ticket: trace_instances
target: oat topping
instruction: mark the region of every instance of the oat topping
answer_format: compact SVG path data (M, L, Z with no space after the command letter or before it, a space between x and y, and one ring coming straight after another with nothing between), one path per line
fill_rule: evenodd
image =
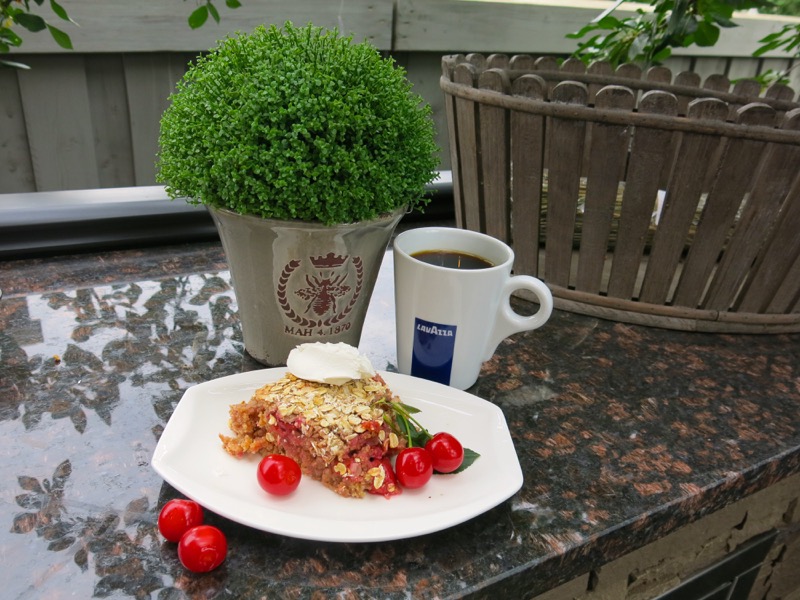
M341 455L346 447L346 442L366 431L365 423L372 421L383 422L384 409L369 402L377 396L391 396L385 386L374 380L355 380L342 385L328 385L309 382L288 374L281 379L258 390L255 394L253 401L268 400L272 407L268 417L268 423L274 425L276 421L275 413L290 423L302 418L298 428L315 446L319 453L329 461Z

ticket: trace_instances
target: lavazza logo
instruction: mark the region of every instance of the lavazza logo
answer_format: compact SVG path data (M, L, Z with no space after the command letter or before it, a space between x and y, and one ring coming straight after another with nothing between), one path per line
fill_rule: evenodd
M445 337L454 337L454 331L451 329L443 329L439 328L434 325L428 326L421 323L417 323L417 330L427 334Z
M288 262L282 270L277 287L277 300L290 324L285 324L285 332L300 337L308 337L314 335L333 335L349 330L352 324L347 320L362 293L364 270L362 258L345 255L336 255L331 252L324 256L310 256L304 261L296 258Z

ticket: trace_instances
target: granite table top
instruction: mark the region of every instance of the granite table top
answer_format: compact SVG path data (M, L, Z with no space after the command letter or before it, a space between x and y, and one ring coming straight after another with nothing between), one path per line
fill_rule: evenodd
M150 463L158 438L187 387L222 376L263 368L244 353L229 273L219 244L202 244L0 262L0 522L3 598L373 598L521 597L543 592L800 471L800 335L728 335L679 332L629 325L558 311L543 328L504 341L470 392L502 408L525 476L522 489L508 500L461 525L414 538L378 543L340 543L299 540L248 528L211 513L207 520L228 534L229 556L221 568L199 576L182 569L173 545L159 537L156 518L165 501L181 495L155 473ZM387 253L372 301L360 347L379 369L395 370L392 265Z

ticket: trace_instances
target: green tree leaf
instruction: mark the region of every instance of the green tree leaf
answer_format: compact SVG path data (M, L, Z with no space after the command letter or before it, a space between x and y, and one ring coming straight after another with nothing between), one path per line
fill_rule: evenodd
M56 15L63 20L72 22L71 18L68 15L65 9L55 0L50 0L50 4L51 8Z
M226 5L228 8L235 9L241 7L241 3L237 0L226 0Z
M216 23L220 23L220 17L219 13L213 3L209 1L207 4L208 10L210 14L215 21Z
M656 64L662 63L671 56L672 52L671 47L665 47L659 52L653 55L652 58L653 63Z
M209 15L208 6L206 5L202 5L192 12L188 19L188 24L192 29L196 29L204 25L207 20Z
M697 3L697 12L703 19L712 21L718 23L723 26L735 26L732 20L734 10L737 8L734 3L715 0L699 0Z
M42 17L28 13L23 12L14 16L13 20L20 25L29 31L34 32L38 32L43 30L48 26Z
M783 34L783 29L782 31L776 32L768 35L759 40L759 42L763 43L772 42L780 39Z
M610 14L619 7L619 2L613 4L590 23L577 32L566 35L571 39L578 39L598 30L609 31L608 35L579 43L573 55L588 63L594 60L606 60L616 67L623 62L632 60L644 67L659 63L669 56L668 49L696 45L704 47L714 46L719 40L721 27L733 27L737 25L733 20L736 11L757 8L761 10L776 4L793 3L800 5L800 0L650 0L646 2L650 10L636 9L637 16L617 20ZM760 41L764 45L756 52L756 56L781 48L789 52L800 46L800 31L796 31L790 41L780 32L771 34Z
M622 27L624 25L622 21L610 15L608 15L593 24L599 29L612 30Z
M778 32L766 36L760 40L762 44L752 55L758 57L782 47L788 52L795 50L800 44L800 24L796 25L789 24L785 26Z
M771 51L780 46L780 44L776 43L772 43L763 45L753 52L753 57L759 57Z
M0 28L0 38L12 46L19 47L22 43L22 38L13 31L7 28ZM7 52L11 49L2 50L3 52Z
M73 46L70 38L68 34L61 30L53 26L48 24L47 27L51 34L51 35L58 45L65 49L73 50Z
M718 41L720 34L720 30L717 26L705 21L701 21L698 25L694 35L695 42L698 46L705 47L714 46Z

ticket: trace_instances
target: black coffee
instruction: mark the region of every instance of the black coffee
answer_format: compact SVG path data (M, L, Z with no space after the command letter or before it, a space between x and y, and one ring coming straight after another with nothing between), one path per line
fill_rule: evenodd
M446 250L427 250L412 254L413 257L428 264L449 268L466 270L483 269L494 266L491 262L482 257L462 252Z

